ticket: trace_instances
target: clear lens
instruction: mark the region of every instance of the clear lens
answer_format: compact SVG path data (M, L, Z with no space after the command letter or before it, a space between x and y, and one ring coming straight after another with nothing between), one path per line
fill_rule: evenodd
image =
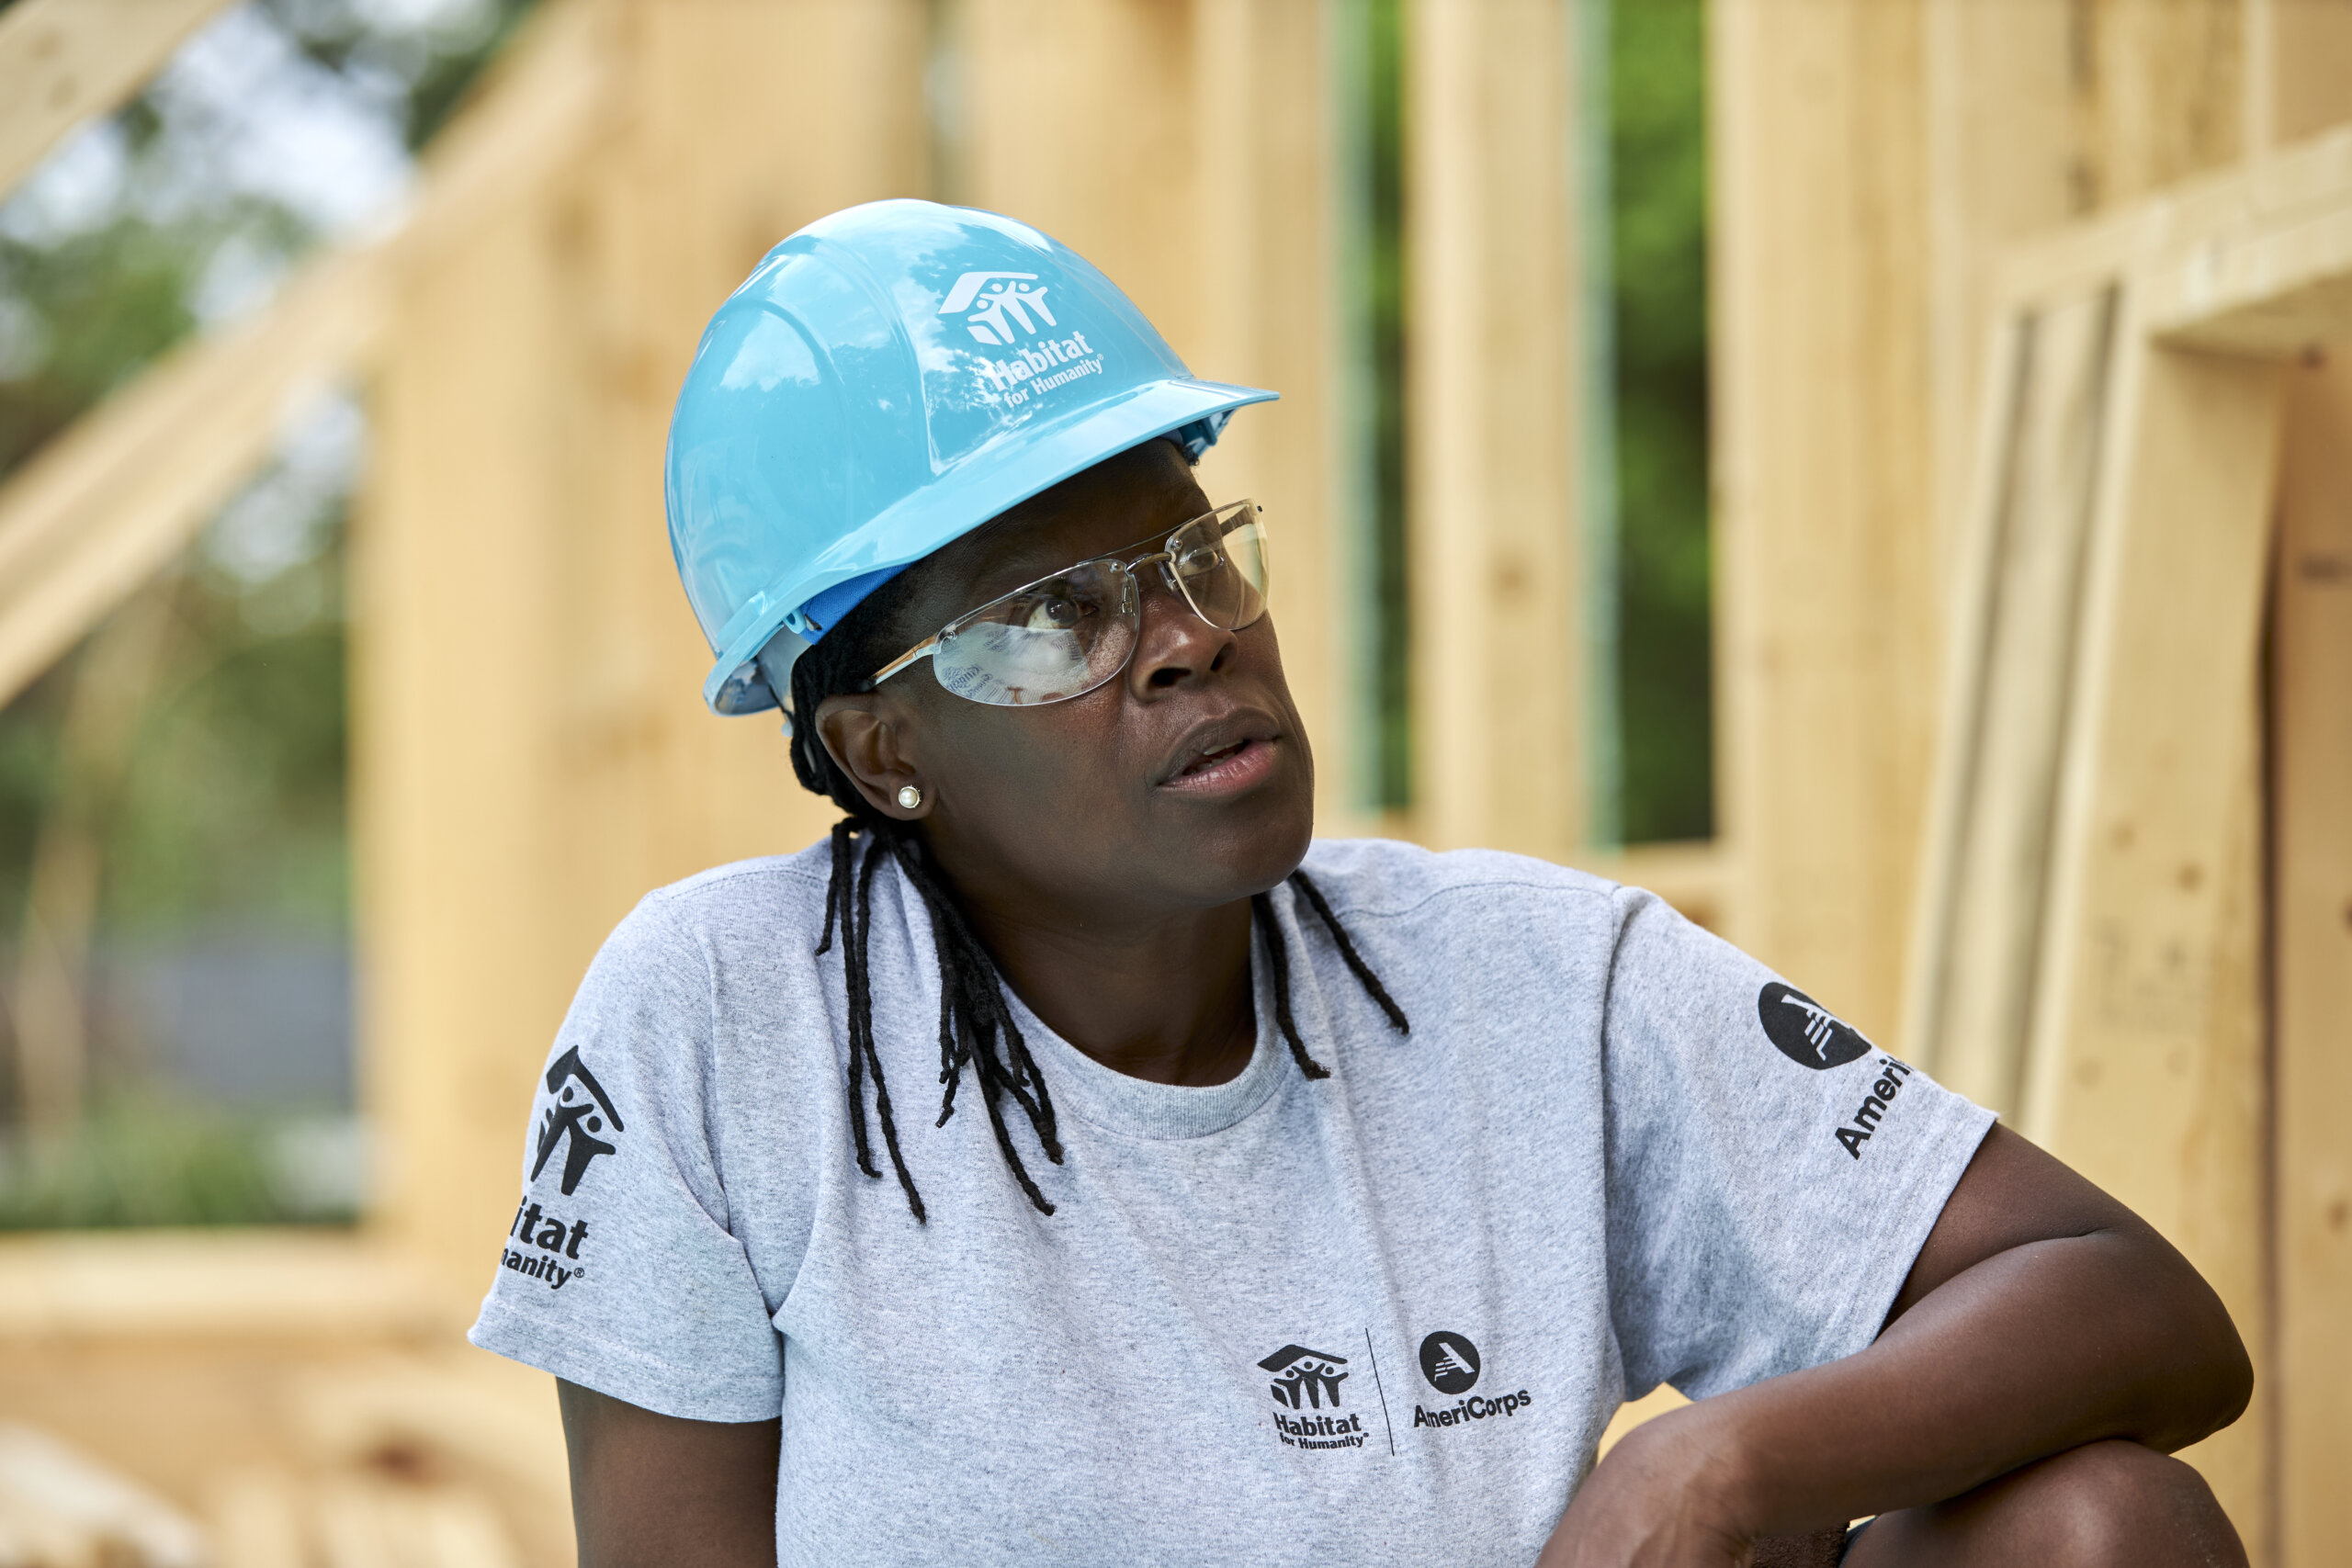
M1252 625L1264 614L1268 572L1264 531L1258 506L1243 501L1188 525L1168 539L1170 570L1193 609L1212 626L1235 631Z
M1091 692L1118 674L1132 655L1139 633L1139 602L1134 566L1112 559L1086 562L982 606L944 629L930 648L936 681L953 694L990 705L1023 706L1059 702ZM1238 631L1263 615L1269 568L1261 508L1241 501L1186 525L1167 537L1161 553L1143 555L1135 565L1163 570L1196 614L1216 628ZM875 677L883 680L925 650L918 648Z
M1132 651L1136 633L1133 576L1124 566L1091 561L980 608L942 637L933 655L934 671L941 685L958 696L993 705L1032 705L1065 700L1091 690L1119 672Z

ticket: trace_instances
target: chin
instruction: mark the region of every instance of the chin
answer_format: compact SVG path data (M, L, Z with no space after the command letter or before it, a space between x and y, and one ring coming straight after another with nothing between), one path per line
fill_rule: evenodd
M1221 904L1267 891L1282 883L1303 862L1313 836L1312 778L1294 782L1287 779L1248 800L1234 803L1229 816L1204 836L1191 835L1182 856L1202 871L1202 903Z

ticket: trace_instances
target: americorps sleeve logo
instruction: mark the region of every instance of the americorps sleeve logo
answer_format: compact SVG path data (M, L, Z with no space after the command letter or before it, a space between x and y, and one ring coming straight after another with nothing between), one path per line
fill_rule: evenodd
M1842 1066L1866 1055L1874 1048L1861 1033L1804 994L1775 980L1763 986L1758 1000L1758 1019L1767 1036L1784 1055L1802 1066L1819 1071Z
M608 1129L616 1135L626 1129L608 1097L574 1047L566 1049L549 1066L545 1077L546 1090L555 1098L544 1111L537 1139L531 1180L537 1182L560 1144L565 1150L560 1186L562 1195L572 1196L594 1158L618 1152L616 1144L597 1136Z

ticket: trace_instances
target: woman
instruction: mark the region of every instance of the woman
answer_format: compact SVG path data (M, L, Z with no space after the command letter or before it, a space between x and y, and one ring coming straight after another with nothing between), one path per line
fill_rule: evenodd
M1646 894L1517 857L1311 840L1312 761L1265 608L1267 519L1249 502L1214 502L1192 467L1236 409L1273 394L1196 380L1104 277L1044 235L995 215L894 201L837 213L781 244L713 320L673 421L668 506L682 576L718 658L706 694L724 713L788 702L794 771L846 813L830 840L797 855L719 868L648 897L597 957L550 1055L515 1222L473 1340L559 1377L585 1563L1390 1561L1722 1565L1766 1558L1874 1564L2242 1562L2235 1537L2194 1472L2164 1455L2235 1418L2250 1393L2249 1363L2218 1300L2174 1250L2117 1203ZM1587 1474L1611 1412L1662 1381L1699 1401L1637 1429Z

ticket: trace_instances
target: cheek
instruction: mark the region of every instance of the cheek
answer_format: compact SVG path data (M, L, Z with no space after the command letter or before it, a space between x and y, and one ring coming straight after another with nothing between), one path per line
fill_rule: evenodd
M992 836L1010 838L1048 825L1059 835L1122 815L1117 692L1110 688L1072 701L1032 709L989 708L969 704L944 728L950 745L941 787L956 791Z

